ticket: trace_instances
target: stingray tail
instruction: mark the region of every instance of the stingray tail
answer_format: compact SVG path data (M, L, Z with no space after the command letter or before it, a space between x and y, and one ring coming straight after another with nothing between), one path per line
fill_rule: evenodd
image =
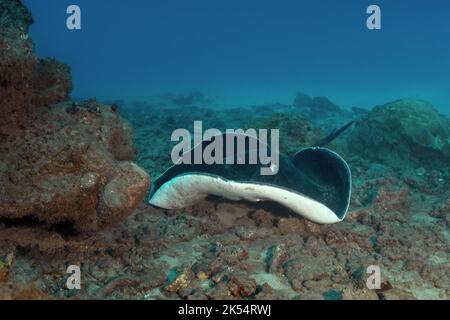
M351 121L344 126L338 129L335 128L330 134L315 144L313 146L322 147L330 143L346 130L355 122L353 121Z

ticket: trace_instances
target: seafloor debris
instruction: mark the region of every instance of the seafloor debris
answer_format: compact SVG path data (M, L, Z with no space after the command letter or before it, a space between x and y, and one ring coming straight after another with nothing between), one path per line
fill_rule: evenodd
M0 259L0 299L85 298L176 299L450 299L449 223L450 169L448 158L448 126L443 118L422 102L400 101L377 108L360 120L360 125L349 134L349 150L345 149L346 134L336 143L345 150L353 175L353 195L350 210L346 220L337 225L321 226L297 217L276 205L226 201L210 198L184 210L167 211L140 204L148 185L148 175L130 161L134 155L129 125L109 107L93 101L76 103L76 112L70 112L75 105L67 100L70 84L66 67L54 61L42 65L46 72L36 67L30 39L19 35L26 32L33 18L18 0L0 0L0 24L0 76L7 81L0 82ZM320 124L346 124L348 114L330 112L325 123L316 118L313 124L288 106L276 105L222 111L174 106L169 113L152 108L120 108L134 127L137 162L155 177L170 163L170 146L167 142L173 128L190 126L195 119L202 119L207 127L223 129L229 127L279 126L287 152L310 144L331 128ZM67 266L79 265L82 273L82 290L66 289ZM369 290L366 285L367 269L371 265L380 266L383 284L379 290ZM39 84L32 82L41 71ZM116 223L115 228L102 228L111 223Z

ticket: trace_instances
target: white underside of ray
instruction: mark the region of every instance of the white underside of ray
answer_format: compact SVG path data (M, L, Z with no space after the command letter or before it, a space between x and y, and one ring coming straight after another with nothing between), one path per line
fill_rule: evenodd
M210 195L220 196L232 200L245 200L254 202L263 201L274 201L290 209L296 213L314 222L322 224L330 224L342 221L330 208L321 203L303 195L280 188L272 186L252 183L243 183L229 180L225 180L219 177L195 174L186 174L175 177L161 186L150 199L149 203L160 208L171 209L180 209L194 204Z

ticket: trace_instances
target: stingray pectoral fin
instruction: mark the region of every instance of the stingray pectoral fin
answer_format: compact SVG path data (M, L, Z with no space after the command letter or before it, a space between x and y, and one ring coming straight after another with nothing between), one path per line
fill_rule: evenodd
M173 178L162 185L151 197L149 203L160 208L171 209L178 209L190 206L209 195L213 195L223 197L232 200L245 200L254 202L261 201L274 201L290 209L294 212L314 222L322 224L327 224L336 223L342 221L332 210L322 203L301 194L282 188L272 185L227 180L220 177L209 175L193 173L180 175Z

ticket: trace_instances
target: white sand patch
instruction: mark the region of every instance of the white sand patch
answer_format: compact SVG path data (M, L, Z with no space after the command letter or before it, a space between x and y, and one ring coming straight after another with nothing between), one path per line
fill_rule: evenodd
M262 286L266 283L275 290L284 292L291 298L292 298L299 295L286 283L287 281L288 280L284 280L275 274L269 273L256 273L258 274L251 275L250 278L253 278L258 284Z
M444 289L430 288L418 287L416 288L411 288L410 291L414 296L416 298L420 300L447 300L446 296L445 291Z
M384 270L383 273L393 286L397 288L401 289L412 294L416 299L423 300L436 300L447 299L445 290L436 288L430 283L425 280L419 275L417 271L411 271L405 272L400 269L394 271Z
M439 252L440 255L432 255L428 258L428 262L431 264L437 265L446 264L450 263L449 255L443 252Z
M156 259L157 262L158 260L164 262L168 264L170 268L173 268L179 265L179 259L170 256L164 255L163 255Z

